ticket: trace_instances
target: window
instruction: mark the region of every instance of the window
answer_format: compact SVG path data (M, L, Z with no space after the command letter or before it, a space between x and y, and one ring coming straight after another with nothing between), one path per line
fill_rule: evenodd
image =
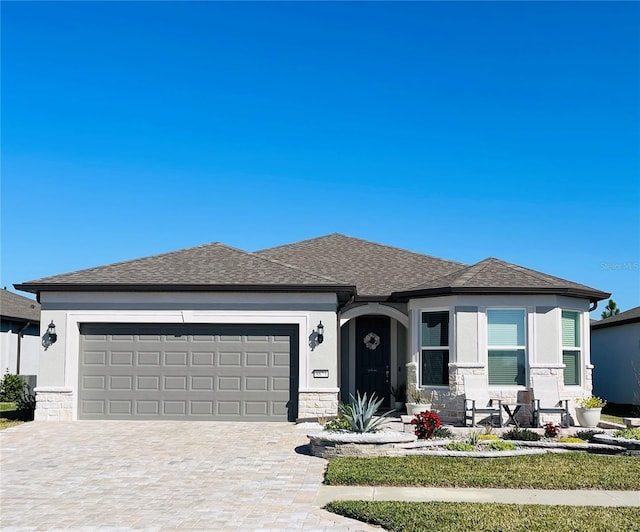
M490 385L525 385L525 357L526 347L525 322L526 312L521 309L491 309L487 311L488 335L488 381Z
M449 311L440 311L436 312L422 312L421 335L421 385L425 386L432 385L448 385L449 381L449 370L448 366L449 362Z
M564 374L564 385L580 385L581 363L580 320L580 316L578 312L562 310L562 323L561 327L562 331L563 363L565 365Z

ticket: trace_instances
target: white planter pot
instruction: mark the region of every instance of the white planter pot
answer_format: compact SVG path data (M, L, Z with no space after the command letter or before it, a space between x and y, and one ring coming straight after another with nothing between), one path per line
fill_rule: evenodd
M589 428L593 428L597 427L599 422L602 408L584 408L576 407L576 416L578 423L581 427Z
M421 403L406 403L407 411L408 415L414 415L422 412L431 410L431 404Z

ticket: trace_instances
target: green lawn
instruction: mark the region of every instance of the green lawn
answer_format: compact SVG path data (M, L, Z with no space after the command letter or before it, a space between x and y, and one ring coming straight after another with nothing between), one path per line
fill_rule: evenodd
M512 532L539 531L570 532L579 531L583 532L618 531L640 531L640 508L616 507L592 507L525 505L486 503L419 502L357 501L338 501L327 504L325 509L338 514L372 524L382 526L387 530L407 532L412 531L491 531Z
M606 421L614 423L623 424L624 426L623 418L618 416L611 415L605 414L601 414L601 419L602 421Z
M637 457L599 455L580 452L480 459L463 457L417 456L366 458L338 458L329 462L325 476L325 483L331 485L412 486L559 489L640 490L640 461Z
M14 411L18 408L17 407L16 403L12 402L0 402L0 412L7 412Z

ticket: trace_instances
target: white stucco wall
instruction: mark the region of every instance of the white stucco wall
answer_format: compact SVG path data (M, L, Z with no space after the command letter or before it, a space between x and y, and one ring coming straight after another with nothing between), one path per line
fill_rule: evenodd
M46 350L40 349L38 388L76 391L77 386L80 336L79 327L82 323L185 323L294 324L299 328L299 393L327 392L337 395L338 389L338 329L336 313L337 301L335 294L318 293L298 294L236 293L107 293L93 292L81 293L45 292L39 297L42 305L41 324L55 323L58 340ZM318 346L312 341L312 336L320 320L324 326L324 342ZM316 369L329 369L329 378L314 378L312 372ZM76 405L74 400L72 420L77 418Z
M594 366L594 394L615 403L640 405L640 323L630 323L622 325L592 330L591 337L591 355Z

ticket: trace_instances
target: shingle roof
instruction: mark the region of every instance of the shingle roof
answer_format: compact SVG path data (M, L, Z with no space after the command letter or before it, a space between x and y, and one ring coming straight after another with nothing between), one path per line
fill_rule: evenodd
M529 293L546 292L585 296L599 300L609 297L609 294L594 289L587 286L556 277L494 258L488 258L473 265L461 269L453 273L413 287L404 292L403 296L451 292L502 292Z
M591 321L591 329L596 329L617 326L632 323L640 322L640 305L624 312L622 312L614 316L597 321Z
M11 292L3 288L0 292L0 315L4 318L16 319L22 321L28 321L34 323L39 323L40 319L40 304L33 300Z
M313 271L357 286L358 296L386 296L396 291L400 291L424 282L459 270L464 264L438 258L335 233L330 235L258 251L257 255L295 266L309 271Z
M496 259L490 258L471 266L335 233L330 235L249 253L220 243L214 243L153 256L44 278L15 285L17 289L37 293L43 290L197 290L330 291L338 293L342 301L356 292L359 299L407 298L422 295L456 293L557 293L589 298L593 301L608 298L609 294L578 284Z
M232 287L236 289L240 287L285 287L289 286L326 287L343 286L343 283L319 274L309 272L218 243L205 245L124 262L117 263L39 279L15 286L20 290L35 291L44 288L51 290L63 288L72 289L79 286L110 287L116 286L143 289L151 287L205 287L209 288Z

